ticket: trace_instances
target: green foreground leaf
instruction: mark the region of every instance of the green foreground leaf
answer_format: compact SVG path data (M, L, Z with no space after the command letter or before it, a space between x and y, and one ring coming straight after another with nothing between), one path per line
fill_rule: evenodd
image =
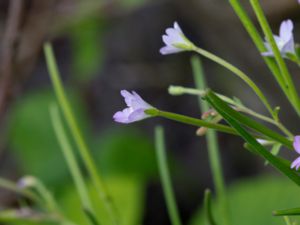
M295 183L300 186L300 178L298 174L295 170L290 169L289 164L277 157L273 155L265 148L261 144L257 142L255 138L248 133L240 124L245 122L238 112L237 112L232 109L223 101L210 90L207 95L207 99L209 102L222 116L240 135L249 145L251 149L263 158L269 162L272 166L291 179Z

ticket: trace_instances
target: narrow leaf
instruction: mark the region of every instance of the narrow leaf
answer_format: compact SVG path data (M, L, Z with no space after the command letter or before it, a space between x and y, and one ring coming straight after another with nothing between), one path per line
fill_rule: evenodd
M300 186L300 178L298 174L295 170L290 169L290 163L286 163L286 162L273 155L259 143L257 142L255 138L248 133L240 124L240 117L236 118L236 113L232 114L231 112L232 110L229 106L216 96L213 92L209 91L207 95L207 99L209 102L223 117L240 135L249 145L253 151L260 155L260 156L266 160L274 167L282 173L288 177L298 185Z
M257 131L273 140L281 143L287 147L291 149L293 149L292 145L292 141L288 139L269 128L246 116L238 112L233 109L225 102L217 96L211 91L209 91L207 95L207 97L211 103L211 104L216 105L220 108L221 108L223 112L229 115L237 121L242 124L256 131Z
M285 216L296 215L300 215L300 208L290 208L292 209L277 210L273 211L273 215L276 216Z

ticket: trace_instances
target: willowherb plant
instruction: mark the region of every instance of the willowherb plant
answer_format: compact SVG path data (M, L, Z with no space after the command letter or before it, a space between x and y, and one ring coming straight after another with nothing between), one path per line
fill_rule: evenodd
M120 91L128 108L117 112L112 116L116 122L128 124L157 116L198 127L197 135L201 136L205 135L208 142L208 152L217 197L220 204L220 212L214 214L216 210L211 203L211 194L209 190L205 191L204 201L206 217L210 225L214 225L221 220L223 225L230 225L231 221L228 211L228 203L215 130L239 136L244 139L246 149L260 156L268 163L300 187L300 175L298 171L300 167L300 156L291 162L278 156L278 152L283 146L300 154L300 136L294 134L287 129L280 119L278 106L272 107L268 100L260 89L258 84L254 83L247 74L227 61L197 46L188 39L176 21L172 27L168 28L162 38L165 45L159 50L162 55L174 54L186 51L191 51L211 60L227 69L242 80L252 89L268 111L268 115L264 115L251 109L243 104L241 100L222 95L207 88L199 57L192 57L191 62L197 89L170 85L169 90L170 95L190 94L198 97L203 119L195 118L161 110L152 106L145 101L136 92ZM96 225L100 224L119 225L124 224L119 215L119 210L126 206L117 206L96 166L88 146L76 120L73 111L62 84L51 45L46 43L44 48L48 69L57 99L57 104L53 103L49 109L54 130L72 177L80 202L81 209L89 224ZM238 0L228 0L240 19L285 96L300 117L300 99L285 61L288 60L300 66L300 47L295 42L293 32L294 26L292 21L288 19L281 23L278 36L273 34L258 0L249 0L262 29L264 38L260 34ZM26 206L8 213L0 213L0 217L9 215L9 219L16 219L22 221L43 221L66 225L75 225L79 223L68 218L48 188L36 177L26 176L16 184L0 178L0 186L14 191L32 200L34 207ZM155 145L157 152L157 160L168 211L172 225L182 225L178 211L171 183L166 157L164 142L163 128L158 126L155 130ZM274 215L284 216L287 225L292 225L287 216L292 215L300 215L300 208L273 211ZM89 191L84 174L81 167L85 169L98 198L94 199ZM107 218L98 215L93 201L99 201ZM69 136L72 138L77 149L83 165L79 164ZM270 127L259 122L259 120L277 127L280 132L275 131ZM222 119L226 121L227 125L221 124ZM68 127L70 132L66 132L64 125ZM271 147L271 152L267 147Z
M152 116L158 116L195 126L202 127L199 133L202 135L207 134L207 128L240 136L245 140L245 148L256 153L262 157L275 168L300 186L300 177L298 170L300 167L300 158L295 159L292 163L278 156L279 149L283 146L300 154L300 136L296 136L288 130L280 120L279 111L280 107L272 107L268 100L260 89L258 84L254 83L248 75L227 61L197 46L188 39L177 22L174 22L174 27L166 28L166 35L161 36L165 45L160 49L160 53L164 55L172 54L187 51L192 51L215 62L229 70L235 75L242 79L255 93L268 110L269 116L254 111L243 104L240 100L219 94L202 86L202 89L196 89L177 86L170 86L169 93L173 95L190 94L199 96L210 105L214 113L209 113L202 119L194 118L160 110L149 105L144 105L144 101L134 91L133 93L139 100L130 97L127 98L123 95L129 108L115 114L114 119L118 122L134 122ZM258 0L249 0L264 34L264 39L260 34L241 5L238 0L229 0L230 3L246 29L277 82L296 112L300 117L300 99L294 84L292 77L284 60L288 60L300 66L300 47L295 42L293 32L294 26L292 20L289 19L282 21L279 30L279 35L274 35L272 32ZM277 215L300 215L300 208L298 209L279 211L274 212ZM215 182L216 188L220 190L216 197L224 198L225 192L224 184ZM257 121L260 120L276 126L282 132L279 133ZM213 176L221 176L222 172L220 167L218 168L212 166ZM225 120L229 126L220 124L220 120ZM272 146L271 152L265 147ZM218 153L212 157L218 158ZM226 203L222 206L226 209ZM224 223L229 224L228 219ZM116 115L121 119L116 119ZM212 158L210 163L214 163Z

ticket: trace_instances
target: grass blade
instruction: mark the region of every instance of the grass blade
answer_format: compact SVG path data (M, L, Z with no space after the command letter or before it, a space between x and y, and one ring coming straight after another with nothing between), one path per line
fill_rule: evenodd
M156 152L159 169L162 184L168 211L172 225L180 225L182 224L180 219L176 202L173 189L172 187L170 175L169 170L167 164L167 160L165 148L164 134L163 129L160 125L155 128L155 140Z

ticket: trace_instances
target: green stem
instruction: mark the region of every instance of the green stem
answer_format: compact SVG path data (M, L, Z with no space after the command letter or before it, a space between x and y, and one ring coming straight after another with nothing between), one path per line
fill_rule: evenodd
M204 202L205 212L207 221L209 225L217 225L214 219L213 215L212 211L213 212L211 204L211 192L208 188L206 191L205 189Z
M16 192L14 193L20 194L29 199L37 203L41 204L42 202L40 198L33 192L29 190L20 188L13 182L11 181L0 177L0 187L8 190L11 191Z
M85 165L94 185L98 192L99 196L103 203L114 224L119 224L119 220L116 208L113 203L111 198L108 194L108 192L103 182L98 173L93 159L90 154L90 152L77 123L74 116L69 102L67 98L62 84L57 66L52 48L50 43L46 43L44 46L44 50L47 64L51 80L53 84L54 90L58 100L59 105L62 110L63 114L65 118L75 141L77 145L81 156Z
M165 198L169 215L172 225L180 225L182 224L180 219L176 202L173 189L172 187L170 175L167 163L167 160L165 146L165 141L163 129L161 126L156 126L155 131L155 139L156 153L159 170Z
M279 67L281 73L283 77L288 90L290 94L289 96L289 100L295 105L296 112L300 115L300 101L297 92L290 74L286 65L283 59L276 43L274 39L272 31L270 27L264 14L263 10L260 5L258 0L250 0L250 2L259 22L268 42L270 45L276 61Z
M226 108L226 113L232 117L234 117L237 121L245 126L250 128L271 139L272 140L276 141L284 145L290 149L293 149L292 142L292 141L281 135L271 129L240 113L229 107L227 103L226 103L217 96L211 91L208 91L208 93L206 99L210 100L217 104L221 107ZM263 138L261 139L265 139L267 138Z
M158 116L162 117L179 122L191 125L198 127L205 127L215 129L221 132L232 134L236 135L237 134L235 130L229 126L207 122L203 120L190 117L174 113L163 111L156 109L147 109L149 110L145 110L145 113L152 116Z
M84 209L89 211L92 213L94 212L88 193L86 186L84 182L83 176L78 165L77 161L72 149L71 145L68 140L66 133L62 124L62 120L59 111L58 106L55 104L50 106L50 113L54 130L62 151L66 160L73 179L75 183L76 187Z
M228 203L226 193L226 189L223 175L222 170L221 160L218 142L217 135L215 131L211 129L207 131L206 138L207 143L208 147L208 150L210 165L216 190L217 196L220 201L221 208L221 212L224 224L226 225L230 224L229 219L228 207ZM196 57L192 57L191 62L193 70L193 74L195 83L196 84L196 88L202 90L206 88L206 81L204 76L204 72L202 66L202 64L199 57L194 56ZM198 100L201 112L205 112L209 110L209 104L200 97L199 96Z
M201 55L209 59L226 68L242 79L243 81L249 85L259 98L265 106L269 112L273 117L274 113L267 99L262 92L252 80L242 71L228 62L221 58L205 50L198 47L195 47L195 51Z
M45 203L47 209L51 212L55 213L60 214L60 211L57 203L52 195L41 181L34 177L29 176L22 179L32 179L32 182L31 187L35 189L40 196L41 196Z
M285 216L283 217L285 222L286 222L286 225L292 225L292 224L289 217L287 216Z
M237 111L242 112L274 125L276 126L284 133L290 138L293 138L294 136L279 120L277 117L276 120L258 113L250 109L243 105L238 103L232 99L226 96L216 93L215 93L218 97L227 103L233 106ZM169 93L173 95L177 95L186 94L195 95L199 96L200 101L202 96L203 98L207 92L201 89L188 88L180 86L170 86L169 89Z

